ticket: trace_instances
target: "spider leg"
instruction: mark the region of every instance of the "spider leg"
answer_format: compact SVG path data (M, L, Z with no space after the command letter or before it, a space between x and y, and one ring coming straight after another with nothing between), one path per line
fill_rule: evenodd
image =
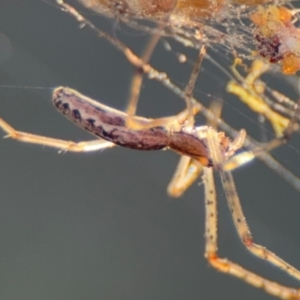
M136 67L133 77L131 81L130 95L128 104L126 112L129 114L126 120L126 126L135 129L140 129L145 128L142 124L138 123L134 118L135 114L136 114L138 102L142 85L143 79L144 71L142 67ZM154 51L156 46L159 41L160 37L160 32L163 26L163 23L158 26L158 32L152 36L147 45L141 58L141 62L145 65L149 62L151 56Z
M174 174L167 188L167 193L172 197L178 197L182 196L185 191L193 184L203 170L203 165L196 160L190 157L186 156L182 156L179 161ZM215 120L208 120L207 123L210 127L217 128L217 123L216 121L221 115L223 107L223 101L218 98L211 102L210 106L210 110L215 116ZM186 89L186 91L190 91L194 86L195 80L197 76L195 74L195 78L191 84L191 79ZM234 145L231 150L235 152ZM198 71L194 71L193 73L198 74ZM237 145L238 149L242 146ZM186 113L189 114L188 110L187 108Z
M216 195L212 171L204 167L204 179L206 203L206 251L205 255L211 265L215 268L222 272L227 273L242 279L253 286L262 288L272 295L285 299L300 299L300 291L295 289L278 284L247 270L240 266L226 259L222 259L217 256L217 220ZM256 256L271 263L273 265L281 269L294 278L300 281L300 271L295 268L273 253L264 247L253 242L253 239L241 207L240 201L237 193L232 174L221 169L219 170L229 206L236 229L241 240L246 249ZM221 166L224 159L219 146L217 132L212 129L207 132L207 140L215 166Z
M131 86L131 93L129 103L127 110L128 116L126 123L127 127L138 130L139 129L146 129L152 127L161 126L165 126L166 122L165 118L154 119L154 120L145 125L138 122L138 120L134 119L134 114L135 116L137 106L138 98L140 94L141 86L144 72L142 68L138 68L134 75ZM196 63L193 68L190 78L186 86L185 93L185 99L187 107L184 113L181 123L187 123L186 125L191 128L194 124L194 115L200 111L200 106L197 102L193 101L193 92L200 70L204 56L205 56L206 50L205 46L200 48ZM150 41L149 46L145 49L150 48L146 52L142 58L144 64L148 61L153 50L159 39L159 33L156 33Z
M180 197L191 185L198 177L201 172L203 168L203 167L199 162L194 159L187 156L182 156L180 159L175 172L167 188L168 194L173 197Z
M188 115L188 119L187 119L189 127L194 125L193 102L193 94L196 82L199 75L200 69L204 58L206 53L206 47L203 45L199 50L196 62L195 63L188 82L185 89L185 99L187 107Z
M130 128L134 130L138 130L147 129L154 127L165 127L171 130L179 131L182 127L187 126L185 125L189 126L188 120L190 115L190 113L188 109L186 109L174 116L160 118L152 119L148 119L147 123L144 122L140 122L139 119L135 118L133 115L131 119L133 123L128 126L129 125L125 124ZM193 105L192 110L192 117L193 119L195 115L199 113L201 109L199 105Z
M90 141L76 143L76 142L47 137L41 135L37 135L25 132L17 131L6 122L0 118L0 128L7 133L6 137L14 139L22 142L34 144L56 148L61 151L82 152L87 152L101 150L108 148L114 147L116 145L114 143L101 139L94 140Z

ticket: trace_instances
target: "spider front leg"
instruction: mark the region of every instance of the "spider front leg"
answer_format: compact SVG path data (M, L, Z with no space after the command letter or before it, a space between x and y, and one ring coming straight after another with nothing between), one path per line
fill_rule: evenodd
M83 142L76 142L58 139L19 131L10 126L7 122L0 118L0 126L4 132L8 133L4 138L11 138L21 142L39 145L55 148L59 149L60 151L83 152L87 152L101 150L115 146L115 144L111 142L101 139Z
M206 209L206 250L205 255L211 265L219 271L233 275L258 288L263 288L266 292L283 299L300 299L300 290L290 288L264 278L226 259L219 258L217 252L217 214L215 185L213 178L212 170L208 168L204 168L205 203ZM208 145L214 164L219 170L229 206L236 229L241 240L246 249L259 258L267 261L284 271L295 279L300 280L300 271L295 268L264 247L253 242L253 238L247 224L235 186L231 172L224 172L221 168L225 157L221 151L218 138L218 133L213 129L207 130L207 137Z

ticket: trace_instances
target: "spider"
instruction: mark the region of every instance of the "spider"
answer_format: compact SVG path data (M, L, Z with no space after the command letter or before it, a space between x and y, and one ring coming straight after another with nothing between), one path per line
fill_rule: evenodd
M217 254L217 229L216 195L212 172L213 167L220 173L227 196L228 201L239 236L244 244L253 254L274 264L296 278L300 279L300 272L263 247L254 244L240 205L231 173L224 171L224 166L230 159L235 157L235 151L242 147L245 140L245 132L241 131L232 142L224 134L210 127L195 127L193 123L195 114L203 109L202 105L192 99L192 94L195 78L189 81L184 97L187 103L187 109L174 117L151 120L135 116L135 110L134 105L130 105L126 114L98 103L69 88L57 88L53 94L53 100L57 108L80 126L106 140L76 143L39 136L21 132L15 130L2 119L0 125L9 136L21 141L55 147L67 151L90 151L113 147L117 145L144 150L170 148L183 156L168 189L173 196L178 196L194 181L203 168L204 175L206 215L206 248L205 255L211 265L221 271L240 278L257 287L261 287L271 294L283 298L299 298L299 292L270 281L251 272L228 260L219 258ZM205 50L199 53L199 61L192 75L197 76L202 57ZM150 70L145 58L140 67L155 75L155 70ZM68 6L63 7L72 12L72 8ZM149 133L149 139L145 141L145 136ZM280 139L276 146L283 142ZM134 56L127 56L133 60ZM180 142L184 139L184 145Z
M189 47L194 47L199 48L210 39L217 39L219 42L219 36L214 30L212 33L210 26L204 26L204 31L206 35L194 33L194 28L203 27L202 22L201 25L192 21L194 17L189 15L189 9L185 9L181 10L181 1L176 2L178 6L174 13L170 7L170 12L162 15L167 18L162 22L162 18L161 14L152 14L145 16L152 21L159 21L156 31L133 21L130 17L144 18L144 10L139 14L128 7L126 1L112 1L113 6L107 4L111 2L94 0L80 0L81 3L95 11L121 20L133 27L137 27L151 33L152 37L142 57L137 56L133 51L118 39L111 35L99 29L75 9L63 1L57 1L57 3L77 20L81 24L90 28L97 36L105 39L116 48L123 53L126 58L136 69L131 84L129 101L127 113L126 124L137 129L139 125L133 121L132 117L136 111L144 73L152 80L158 81L177 96L185 100L190 117L189 122L193 124L192 112L192 103L198 102L195 98L189 95L190 91L184 91L171 81L167 74L156 69L147 63L161 36L169 36L169 32L176 32L171 37ZM260 151L263 146L248 135L243 146L251 151L259 148L257 157L261 160L271 169L278 174L297 190L300 190L300 180L265 151ZM236 78L229 76L233 79L228 85L229 92L235 81L238 88L233 88L232 93L235 93L241 100L244 98L245 92L249 94L250 84L245 81L239 76ZM237 136L238 132L227 123L220 118L217 121L217 126L229 135L233 137ZM259 113L265 110L265 105L257 105L256 97L249 97L248 102L250 107ZM277 118L273 124L276 136L282 139L282 134L284 130L282 127L282 118ZM200 113L209 121L215 121L215 116L203 105L201 105ZM251 75L252 71L249 72L249 78L257 78L266 71L265 67L258 71L254 69L254 76ZM241 1L241 4L245 4L250 6L264 3L269 1L261 0L263 1ZM196 5L195 11L201 13L202 10L197 10L197 2L191 1L182 1L182 5ZM181 33L181 23L176 20L182 16L182 11L184 18L184 26L188 28ZM295 128L290 128L289 132L297 129L296 121L298 113L289 115L289 117L294 119ZM245 161L249 158L251 160L252 155L245 155L240 158L236 157L237 160ZM127 9L124 10L124 6L119 12L119 3L123 3ZM234 162L227 167L232 168L241 162ZM202 61L206 53L202 53L198 58ZM169 22L171 22L171 27L169 31L164 28L169 26ZM218 16L219 8L212 12ZM225 5L223 9L228 9L226 3L222 3ZM280 143L284 142L286 138L284 136ZM265 99L260 99L260 102L265 101ZM287 119L283 122L287 125ZM237 71L233 73L237 76ZM193 29L191 34L190 27ZM191 97L190 101L186 100ZM246 88L242 87L246 84ZM280 126L280 130L276 129ZM230 14L233 15L238 12ZM172 21L174 21L174 28ZM202 20L203 16L199 19Z
M219 271L233 275L256 287L261 287L271 294L284 299L291 299L300 298L299 291L268 280L226 259L219 258L217 252L217 220L216 195L213 177L212 168L216 169L220 173L235 227L243 244L252 254L273 264L297 279L300 279L300 272L292 266L264 247L254 243L244 215L242 209L231 172L223 171L223 165L236 151L242 147L245 139L245 131L241 130L235 140L231 141L222 132L218 132L210 126L190 127L188 121L188 109L176 116L157 120L149 120L145 118L134 116L134 120L141 126L146 125L143 129L133 129L126 127L126 114L117 110L113 109L87 97L72 89L58 86L53 93L53 103L57 109L76 124L100 138L99 140L75 143L17 131L2 119L0 119L0 126L10 137L19 141L58 148L63 151L86 152L110 148L116 145L139 150L159 150L168 148L183 155L176 172L168 188L170 195L178 197L196 179L202 169L204 173L206 218L206 226L205 237L206 241L205 256L210 264ZM199 113L199 107L194 107L193 114ZM153 124L153 121L157 124L149 128L148 124Z

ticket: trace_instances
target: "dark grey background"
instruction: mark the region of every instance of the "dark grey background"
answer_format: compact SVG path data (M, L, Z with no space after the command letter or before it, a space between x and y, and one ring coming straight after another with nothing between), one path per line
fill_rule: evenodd
M180 199L170 199L165 192L179 156L167 151L145 153L117 148L100 153L78 154L58 154L56 150L0 139L0 300L90 299L138 300L177 299L272 299L262 291L251 287L238 280L219 273L209 267L204 258L204 218L203 189L196 184ZM96 39L89 30L79 30L76 21L45 1L31 0L0 0L0 115L20 130L79 141L91 137L67 121L54 110L51 103L51 88L60 85L67 85L119 109L125 110L132 68L120 53L103 40ZM300 194L260 162L255 162L238 170L234 174L247 219L257 241L273 250L300 269L300 220ZM227 79L209 63L205 63L195 96L207 103L210 99L208 93L225 98L225 119L237 128L244 127L253 134L261 135L256 117L232 97L226 96L223 89ZM271 278L293 286L298 284L267 264L254 258L243 249L234 230L219 181L220 254ZM154 117L174 114L184 108L183 102L157 84L145 80L139 111L142 115ZM169 72L176 82L184 86L190 69L190 65L180 65L173 54L163 51L161 45L153 58L153 64ZM141 50L147 37L91 14L86 14L104 28L125 40L137 50ZM277 157L290 169L299 174L300 158L298 150L285 145L277 151ZM178 47L179 51L183 50L191 57L197 53ZM274 78L278 87L282 79ZM206 121L199 117L198 124ZM294 148L298 141L294 136Z

